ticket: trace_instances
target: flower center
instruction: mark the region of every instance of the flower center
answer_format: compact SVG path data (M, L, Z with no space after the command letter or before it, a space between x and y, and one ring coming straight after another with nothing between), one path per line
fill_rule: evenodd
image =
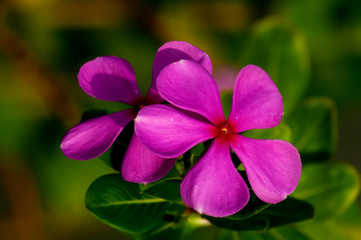
M139 101L141 102L137 102L139 103L135 105L135 110L136 108L137 112L141 110L141 109L147 105L149 105L144 101Z
M230 126L226 123L224 124L219 126L220 132L220 134L227 135L232 133L232 130Z

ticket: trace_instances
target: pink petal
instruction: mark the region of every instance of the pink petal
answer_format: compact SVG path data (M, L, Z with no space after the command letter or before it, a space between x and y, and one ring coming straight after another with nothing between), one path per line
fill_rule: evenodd
M240 159L246 171L250 183L255 194L262 200L269 203L277 203L283 200L296 189L301 173L301 163L300 156L296 148L286 141L280 140L259 140L247 138L238 134L234 134L229 136L231 147Z
M80 123L68 131L63 138L61 142L60 148L68 158L79 160L88 160L99 156L105 152L110 147L127 123L135 117L135 113L133 109L128 109L122 111L91 119L85 121Z
M165 159L158 156L149 150L140 142L134 133L124 157L122 161L121 168L122 177L127 181L139 183L147 183L155 181L167 174L176 162L176 158Z
M222 108L218 88L213 78L209 72L199 64L189 60L181 60L169 65L162 70L159 75L157 81L159 93L164 99L176 106L183 109L198 113L206 118L216 125L221 124L225 122L224 114Z
M256 129L271 128L276 126L280 123L283 113L283 105L282 98L275 84L263 69L253 65L248 65L242 69L238 75L235 85L233 95L233 103L230 115L227 121L232 127L233 131L238 133L244 131L252 129Z
M159 48L155 57L153 67L153 76L151 86L146 98L150 103L159 103L163 101L163 100L159 95L157 91L156 82L157 77L160 71L166 66L172 63L182 59L192 60L199 63L211 73L212 73L212 64L210 59L208 55L200 49L194 46L187 42L181 41L172 41L168 42Z
M80 69L78 76L79 83L82 89L89 95L102 100L122 102L133 106L142 101L142 97L136 82L135 74L133 68L126 60L113 56L105 56L96 58L84 64Z
M135 132L139 140L148 148L155 153L163 157L168 158L178 157L179 156L197 144L213 137L217 135L217 130L213 125L191 117L180 111L167 105L161 104L155 104L144 107L140 110L135 120Z
M213 142L208 150L198 163L190 170L181 184L181 195L183 200L186 204L200 213L216 217L225 217L233 214L239 211L247 204L250 195L247 185L233 164L230 153L229 145L227 141L224 137L218 137Z

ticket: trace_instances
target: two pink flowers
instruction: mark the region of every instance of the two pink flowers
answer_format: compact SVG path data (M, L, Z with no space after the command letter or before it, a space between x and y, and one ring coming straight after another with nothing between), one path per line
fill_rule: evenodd
M225 118L221 103L219 90L212 76L212 64L208 54L186 42L173 41L165 44L158 50L154 60L152 84L148 93L143 100L137 85L134 71L130 64L123 59L115 57L100 57L88 62L81 67L78 77L81 88L91 96L103 100L121 102L133 107L128 109L85 121L72 128L62 139L61 148L66 156L73 159L85 160L97 157L106 151L113 143L122 130L133 119L135 123L134 133L121 164L121 174L125 180L138 183L145 183L157 180L164 176L174 165L178 156L182 155L196 145L209 139L213 139L208 149L202 157L186 175L181 184L181 195L185 204L202 214L218 217L229 216L239 211L247 204L250 194L247 184L234 166L231 157L231 149L236 154L244 167L252 189L259 198L265 202L272 203L280 202L295 190L301 175L301 161L297 149L287 142L280 140L259 140L245 137L239 134L248 130L270 128L277 126L280 122L283 114L283 105L282 98L276 86L264 70L254 65L248 65L239 72L234 87L232 108L229 117Z

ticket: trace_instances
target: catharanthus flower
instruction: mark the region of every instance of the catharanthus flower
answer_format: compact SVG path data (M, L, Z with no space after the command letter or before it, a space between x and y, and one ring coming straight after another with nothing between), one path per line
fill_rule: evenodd
M142 143L152 151L163 157L170 158L181 155L197 144L209 139L214 139L209 148L199 161L187 174L181 185L181 197L186 204L200 213L216 217L224 217L236 213L246 205L250 196L248 186L232 163L230 147L239 158L244 167L251 186L256 195L262 200L269 203L276 203L283 200L295 190L301 174L301 163L299 154L296 148L289 143L281 140L267 140L251 139L238 134L247 130L269 128L275 127L280 123L283 113L283 105L282 98L276 86L264 70L254 65L248 65L239 72L234 86L232 110L227 120L224 115L217 86L211 74L198 63L188 60L180 60L165 67L160 73L157 79L157 87L161 96L175 106L158 104L144 107L140 111L135 120L135 132Z
M126 60L112 56L99 57L84 64L81 68L78 75L79 84L84 91L91 96L101 100L120 102L130 105L132 108L91 119L80 123L68 131L61 141L61 148L65 155L70 158L80 160L88 160L99 156L105 152L111 146L125 126L136 117L137 113L143 106L153 104L160 103L165 100L158 93L155 80L162 69L169 64L182 59L189 59L197 62L210 72L212 71L212 64L207 54L187 42L173 41L165 44L159 49L155 57L153 68L153 76L150 89L144 100L139 90L133 68ZM121 164L121 171L122 175L125 180L139 183L145 183L154 181L164 176L172 167L176 160L175 156L168 158L159 157L150 151L139 142L137 136L133 133L129 146L125 154Z

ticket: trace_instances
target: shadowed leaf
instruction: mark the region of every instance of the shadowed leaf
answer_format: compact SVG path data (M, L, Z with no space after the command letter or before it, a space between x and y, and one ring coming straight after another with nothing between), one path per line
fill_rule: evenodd
M119 230L128 232L137 233L146 232L153 228L161 222L164 214L170 204L163 199L159 198L150 197L140 194L138 184L127 182L123 180L119 174L111 174L100 177L92 183L87 192L85 201L86 203L86 207L98 218L105 223Z
M238 230L243 231L248 230L265 231L269 228L276 227L297 222L309 219L313 217L314 212L313 208L309 203L289 197L285 200L277 204L272 205L261 211L257 214L245 219L236 220L228 218L216 218L205 216L211 223L217 226L233 230Z

